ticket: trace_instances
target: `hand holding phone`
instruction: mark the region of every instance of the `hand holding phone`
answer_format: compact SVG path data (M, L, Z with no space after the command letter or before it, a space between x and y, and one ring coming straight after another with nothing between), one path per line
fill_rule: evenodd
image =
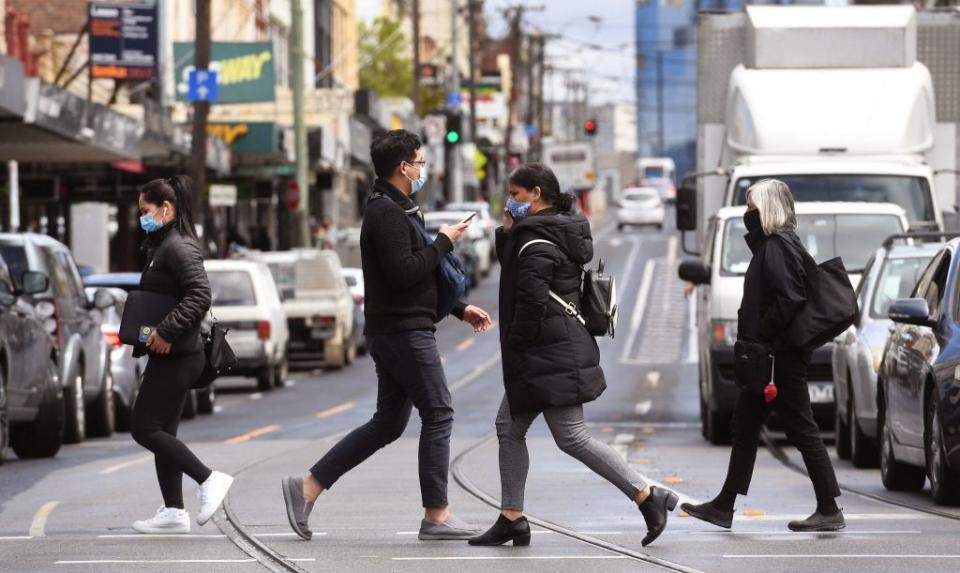
M461 221L460 222L459 224L465 224L470 222L477 214L477 212L472 212L471 214Z

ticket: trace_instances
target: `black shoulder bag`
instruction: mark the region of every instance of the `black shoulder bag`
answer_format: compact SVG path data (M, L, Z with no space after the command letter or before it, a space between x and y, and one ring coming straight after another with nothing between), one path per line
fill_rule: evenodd
M226 335L229 329L221 326L211 312L212 321L208 332L205 328L201 336L204 344L205 364L203 372L193 384L191 388L198 389L207 387L221 376L229 373L232 368L236 366L237 360L232 349L226 340Z

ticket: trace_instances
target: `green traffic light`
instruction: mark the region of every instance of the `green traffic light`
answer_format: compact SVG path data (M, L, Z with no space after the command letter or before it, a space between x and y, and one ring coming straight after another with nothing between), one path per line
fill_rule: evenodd
M451 144L455 144L459 142L460 138L460 133L456 131L449 131L446 135L447 142Z

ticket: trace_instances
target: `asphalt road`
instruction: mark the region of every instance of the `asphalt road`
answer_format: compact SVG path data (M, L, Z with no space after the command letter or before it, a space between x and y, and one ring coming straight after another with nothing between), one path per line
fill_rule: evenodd
M925 493L892 495L881 487L878 470L858 470L836 461L841 482L848 488L840 499L847 518L848 528L837 535L788 533L785 522L810 513L816 504L808 480L764 448L760 453L750 496L738 502L734 530L728 533L675 512L665 533L652 547L640 547L645 527L638 510L620 492L559 451L541 420L530 432L531 471L527 486L527 512L538 524L530 547L473 548L458 542L420 542L415 539L421 515L416 459L419 424L415 416L404 436L351 473L320 499L310 521L316 537L310 542L299 541L288 527L278 484L282 476L301 474L332 445L336 437L368 419L374 408L376 383L372 361L365 357L342 371L294 372L285 388L266 394L255 393L252 380L230 379L221 384L217 414L182 423L181 435L210 466L237 476L225 511L187 536L142 536L131 531L132 521L150 516L161 503L151 457L124 434L63 448L54 460L19 461L9 452L0 473L0 571L123 571L459 571L727 571L735 573L781 571L960 571L960 510L934 507ZM684 499L709 500L722 484L729 448L711 446L700 437L691 309L676 274L680 237L669 229L617 232L614 225L599 223L595 250L618 279L622 307L618 336L600 341L609 390L585 410L595 436L614 445L647 480L675 489ZM450 319L440 326L437 334L456 408L450 488L451 510L483 529L495 520L499 483L493 421L503 391L497 331L476 335L466 326ZM471 295L471 302L496 313L497 271ZM194 485L185 478L186 506L195 513ZM800 461L791 448L783 446L785 460Z

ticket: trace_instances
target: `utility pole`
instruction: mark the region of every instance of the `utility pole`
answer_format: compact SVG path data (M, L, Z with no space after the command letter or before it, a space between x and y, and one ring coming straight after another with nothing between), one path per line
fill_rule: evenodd
M205 215L207 202L206 189L207 129L210 102L197 100L193 104L193 117L191 146L190 175L193 180L194 190L194 220L202 225L200 231L202 235L207 236ZM211 39L210 21L211 17L210 0L196 0L194 65L196 70L208 70L210 63Z
M416 113L419 117L422 112L421 108L420 93L421 70L420 67L420 4L419 0L412 0L413 39L413 81L412 96L414 103Z
M657 155L661 157L664 155L665 140L664 133L665 126L664 115L664 88L663 65L663 51L657 50L657 110L658 132L658 148Z
M303 28L303 14L300 0L291 0L291 43L293 74L293 105L295 149L295 172L299 195L298 218L300 233L300 245L306 247L312 246L309 221L309 202L308 159L307 138L304 111L304 75Z
M457 28L459 12L459 0L451 0L451 67L450 92L453 102L451 111L458 113L461 109L460 100L460 80L458 54L458 37ZM451 156L448 161L449 169L447 176L449 192L447 199L454 202L462 202L464 198L463 189L460 147L455 145L450 148Z
M520 44L522 40L520 25L525 6L518 4L513 10L510 26L510 33L512 48L510 67L511 72L509 96L507 108L508 114L504 139L504 161L509 163L513 125L514 110L518 94L519 74L519 60L521 52Z
M477 120L476 107L477 91L476 86L478 79L476 58L479 51L478 44L477 18L476 17L477 11L481 4L480 0L468 0L468 22L469 44L469 68L470 84L469 88L470 98L470 140L476 143L477 137Z

